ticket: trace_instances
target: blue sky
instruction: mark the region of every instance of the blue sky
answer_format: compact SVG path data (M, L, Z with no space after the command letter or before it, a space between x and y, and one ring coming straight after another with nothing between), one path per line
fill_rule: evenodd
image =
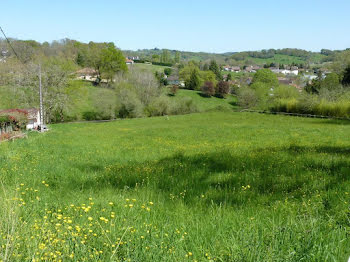
M8 36L20 39L33 39L41 42L67 38L75 39L83 42L96 41L100 42L104 41L113 42L122 49L164 48L190 51L223 52L292 47L318 51L323 48L334 49L344 49L350 47L350 0L296 0L292 1L262 0L175 0L171 1L159 0L131 0L127 1L115 0L30 0L1 0L0 5L1 10L0 23Z

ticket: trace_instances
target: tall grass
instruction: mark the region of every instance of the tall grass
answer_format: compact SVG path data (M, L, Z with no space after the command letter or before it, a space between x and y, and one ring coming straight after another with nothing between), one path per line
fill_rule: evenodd
M0 255L10 261L235 261L346 261L350 253L349 237L350 151L350 125L344 121L292 118L277 116L226 112L127 120L105 123L51 125L49 134L30 134L29 139L0 144L0 176L7 194L1 203L9 207L0 211L4 218L0 223ZM7 241L8 231L13 241Z

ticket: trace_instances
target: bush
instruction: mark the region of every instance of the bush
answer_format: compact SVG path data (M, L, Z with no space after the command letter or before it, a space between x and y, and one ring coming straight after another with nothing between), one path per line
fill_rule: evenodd
M164 74L168 76L170 76L172 72L172 68L165 68L164 70Z
M170 114L175 115L187 114L192 113L198 112L198 108L197 107L194 103L192 98L188 97L184 97L184 98L180 100L173 104L170 110Z
M273 92L274 99L285 99L294 98L298 98L300 95L299 91L293 86L284 85L280 85L276 87Z
M245 108L249 108L254 107L258 104L258 98L256 93L255 90L252 89L248 87L243 87L245 88L241 88L238 93L238 103L241 107Z
M170 112L170 106L171 102L169 98L165 96L161 96L157 98L145 108L146 115L149 116L161 116L168 115Z
M175 96L179 88L179 86L177 85L172 85L170 88L170 94L171 96Z
M91 111L85 111L87 112L83 112L82 116L84 120L89 121L96 120L98 119L97 112Z
M213 96L215 93L215 88L213 83L209 81L206 81L202 87L201 88L202 94L207 97Z
M277 87L279 82L278 83L278 79L275 73L268 69L262 69L258 71L254 75L252 83L258 83L258 82L266 84L271 87Z
M172 63L168 63L158 62L152 62L153 65L157 65L164 66L172 67L174 65Z
M219 81L217 85L216 91L216 95L221 98L224 98L225 96L225 95L229 94L230 90L230 87L228 82L224 81Z
M131 90L126 89L122 89L118 91L117 100L116 111L116 115L120 118L131 118L142 117L144 114L144 106L139 98L138 98L136 93Z

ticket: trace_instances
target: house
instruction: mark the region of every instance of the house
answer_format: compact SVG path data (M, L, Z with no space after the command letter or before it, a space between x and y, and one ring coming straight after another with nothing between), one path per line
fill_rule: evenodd
M133 60L126 58L126 63L127 65L131 65L134 64L134 60Z
M28 122L26 126L26 129L29 130L37 129L40 125L40 113L39 109L33 108L30 109L26 109L24 110L28 112L27 116Z
M170 75L167 79L168 86L169 85L180 85L180 81L178 76L176 75Z
M130 56L126 57L127 60L131 60L135 61L136 60L140 60L139 56Z
M92 81L98 74L96 70L92 68L84 68L82 69L77 71L76 74L78 78L79 79Z
M288 69L282 69L274 68L270 68L271 71L277 74L292 75L297 75L299 74L299 70L297 69L292 69L294 70Z
M2 110L0 111L0 115L8 115L14 117L12 116L20 115L24 116L27 118L26 129L28 130L37 129L40 125L40 113L39 109L33 108L29 108L31 109L14 109Z
M229 66L224 66L223 69L224 71L235 72L237 73L241 71L240 67L238 66L231 66L233 67Z
M235 66L231 67L231 72L236 72L237 73L241 71L240 67L238 66Z
M279 84L290 85L294 82L290 79L285 77L278 77Z

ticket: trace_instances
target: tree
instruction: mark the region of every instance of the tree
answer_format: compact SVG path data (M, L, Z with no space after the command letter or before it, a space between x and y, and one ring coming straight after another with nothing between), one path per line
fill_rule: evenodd
M180 57L180 53L181 52L177 51L175 53L175 63L180 63L181 58Z
M98 74L97 81L98 82L104 77L111 81L115 74L119 72L125 72L128 70L125 61L125 59L121 51L115 47L114 43L98 43L90 42L88 46L89 50L88 49L87 65L94 68Z
M193 90L198 90L200 86L201 81L199 72L198 68L194 67L192 71L191 72L190 78L185 82L186 88Z
M172 68L165 68L164 70L164 74L168 76L171 75L172 71Z
M102 50L101 55L101 68L103 76L105 76L108 80L112 81L115 74L119 72L125 72L128 70L127 66L125 62L125 58L120 50L115 47L113 43L108 43L107 47Z
M328 90L337 89L339 89L338 88L340 84L340 80L339 76L335 73L330 73L325 77L323 81L321 81L321 88L324 88Z
M349 86L350 84L350 65L348 65L343 74L342 84L345 86Z
M152 61L155 62L160 62L160 56L158 54L154 54L153 56L152 54Z
M214 85L215 86L217 82L215 74L211 71L200 71L201 85L205 82L209 81L213 83Z
M258 71L254 75L252 83L258 83L258 82L266 84L270 86L271 88L276 87L277 87L279 83L276 74L271 71L272 70L266 69L262 69Z
M210 62L209 69L211 71L215 74L216 78L218 81L222 80L222 76L220 70L220 69L215 60L211 60Z
M228 82L232 80L232 75L229 73L227 76L226 81Z
M167 49L163 49L162 52L161 57L161 61L162 63L166 63L170 62L170 58L169 51Z
M217 96L223 98L225 97L225 95L229 94L230 88L229 83L226 81L219 81L217 85L216 92Z
M215 93L215 88L213 82L209 81L206 81L202 87L201 88L202 94L207 97L213 96Z

